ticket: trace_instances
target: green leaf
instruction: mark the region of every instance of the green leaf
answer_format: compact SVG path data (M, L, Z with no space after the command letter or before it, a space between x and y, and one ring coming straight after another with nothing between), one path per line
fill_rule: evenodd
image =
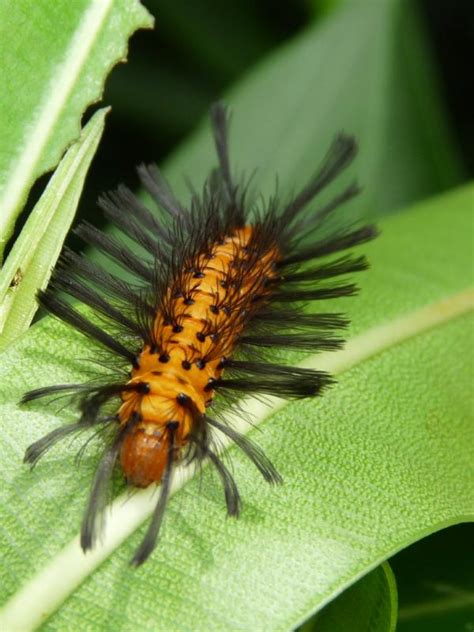
M137 0L76 0L67 3L44 0L5 0L0 7L0 57L2 65L2 97L0 101L1 138L0 169L0 260L6 242L11 234L15 221L36 178L45 172L54 168L67 146L79 136L81 115L89 104L100 99L105 79L112 66L125 58L128 39L137 28L152 26L152 18Z
M103 132L106 114L108 110L104 108L95 113L84 129L78 142L71 146L61 161L43 194L30 215L20 235L17 239L0 273L0 351L4 350L14 339L27 330L37 309L36 293L39 288L45 288L75 214L87 172Z
M342 374L338 385L323 398L296 402L270 401L270 408L255 399L242 404L261 426L250 431L283 474L285 486L270 490L234 447L229 452L246 507L239 521L225 520L221 488L210 471L187 483L192 469L179 470L161 542L151 561L136 572L127 565L141 534L129 536L151 511L157 499L153 488L117 498L110 513L102 546L84 557L76 539L62 548L77 531L97 456L90 455L77 470L72 459L80 444L64 445L32 473L20 465L25 446L76 414L70 408L56 414L42 406L20 410L16 403L24 390L48 384L88 379L91 371L78 359L98 357L88 341L51 319L45 319L2 355L0 404L4 423L0 441L2 530L0 534L1 580L5 597L11 597L0 618L0 627L15 630L33 626L54 611L45 628L51 631L86 623L95 629L238 629L287 630L295 627L395 552L431 532L474 517L474 446L472 440L472 358L465 350L472 348L474 292L471 287L471 236L473 185L419 205L383 222L381 238L365 247L373 268L363 276L360 298L333 302L331 309L347 311L355 324L345 351L311 356L302 364ZM124 544L92 575L92 571L125 540ZM240 416L234 419L240 428L250 429Z
M395 0L381 0L377 2L342 2L341 7L260 63L225 98L235 113L232 123L232 158L237 170L250 174L257 167L258 188L268 195L274 192L277 173L281 190L285 193L302 185L314 170L336 132L342 130L354 134L360 144L360 155L348 178L356 176L364 190L353 206L366 216L376 216L390 212L458 183L462 173L446 124L434 83L433 71L412 3ZM198 188L216 162L206 124L169 162L169 172L174 186L184 197L188 194L181 175L186 174Z
M394 632L396 628L397 614L397 592L395 579L388 563L383 563L343 593L299 629L298 632L357 632Z

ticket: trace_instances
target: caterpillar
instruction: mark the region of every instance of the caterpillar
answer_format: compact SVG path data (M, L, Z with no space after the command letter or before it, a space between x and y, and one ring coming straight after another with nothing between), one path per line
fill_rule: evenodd
M233 476L215 449L219 434L226 435L247 455L268 483L277 484L283 479L260 447L226 423L224 409L215 406L222 400L232 406L241 394L250 392L287 398L301 398L319 395L334 382L326 372L288 366L268 361L268 351L274 347L314 351L339 349L344 341L337 333L349 324L342 313L308 312L307 303L357 294L356 284L336 278L368 268L367 258L345 252L377 236L376 226L334 222L334 211L358 193L357 185L353 183L316 211L303 212L311 201L351 163L357 150L354 138L342 133L336 136L320 167L299 192L283 203L276 195L263 205L251 197L248 180L236 184L231 171L228 147L229 114L226 107L219 102L211 107L211 122L218 161L199 193L192 188L188 206L181 205L161 172L153 165L138 167L141 182L157 207L153 212L124 185L98 199L106 218L123 234L118 238L106 234L84 221L74 231L83 240L128 273L128 279L65 247L46 291L39 291L38 301L49 312L94 341L107 354L108 374L86 384L63 384L44 387L24 394L23 403L52 395L74 397L79 413L78 421L59 427L28 447L24 460L32 466L59 441L89 428L106 437L89 496L81 528L81 546L85 553L94 546L114 470L119 463L127 484L138 488L161 482L159 497L144 537L131 563L141 565L155 548L168 498L174 469L179 464L210 462L222 481L228 516L239 516L242 502ZM84 310L62 297L66 294L84 305Z

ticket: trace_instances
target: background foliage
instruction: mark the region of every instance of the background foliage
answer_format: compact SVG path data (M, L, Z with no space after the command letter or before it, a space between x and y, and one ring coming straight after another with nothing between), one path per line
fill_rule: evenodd
M107 81L104 102L113 107L78 213L100 223L94 200L98 192L122 181L137 189L134 165L145 160L163 161L204 116L210 102L242 78L246 86L259 85L258 67L277 58L280 47L297 36L306 37L311 51L311 33L340 10L353 9L334 41L317 79L328 77L313 87L313 100L322 102L328 91L336 90L333 73L338 67L338 50L374 35L372 54L355 62L354 79L340 89L344 106L355 114L350 129L356 132L365 151L360 177L366 186L367 211L374 215L394 212L401 206L465 181L473 167L474 128L464 81L469 75L469 43L464 34L473 23L474 12L469 2L432 1L391 3L398 8L383 15L377 24L355 19L359 10L371 11L371 0L295 0L283 3L242 1L225 4L214 0L181 3L151 0L143 2L157 19L155 31L137 33L132 40L129 63L114 70ZM408 548L389 560L397 581L400 611L398 629L404 632L415 630L467 630L474 625L473 525L459 525L436 534ZM338 629L330 610L336 602L305 625L305 630ZM172 172L184 171L195 161L191 144L184 155L178 152L170 162ZM377 570L352 589L377 594L373 586L387 579L387 574ZM293 74L279 94L292 94L299 80L303 84L314 59L310 54L299 78ZM303 132L332 134L332 129L325 131L326 121L308 113ZM16 232L44 188L47 175L36 183ZM269 107L278 85L270 83L265 91L254 93L262 108ZM389 602L389 583L382 584L381 603ZM272 130L286 124L284 116L274 121ZM368 114L364 128L359 128L361 111ZM294 143L295 161L301 151L301 141ZM252 142L269 142L264 133ZM351 600L349 591L338 599ZM375 176L371 158L377 162ZM83 121L93 113L90 107ZM348 611L344 606L334 613Z

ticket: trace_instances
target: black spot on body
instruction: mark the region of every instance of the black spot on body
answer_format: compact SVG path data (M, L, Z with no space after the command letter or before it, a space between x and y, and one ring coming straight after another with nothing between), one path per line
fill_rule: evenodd
M208 381L208 382L204 388L205 391L209 391L213 389L216 383L216 381L214 378L210 378Z
M140 382L136 384L136 391L139 393L143 394L147 394L150 392L151 388L150 384L147 382Z

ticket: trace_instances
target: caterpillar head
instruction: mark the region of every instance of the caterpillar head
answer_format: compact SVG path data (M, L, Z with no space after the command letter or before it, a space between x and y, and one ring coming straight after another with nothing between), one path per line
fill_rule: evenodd
M121 466L128 483L137 487L146 487L153 483L161 480L166 466L169 449L169 434L166 430L166 426L158 427L154 424L149 427L145 424L132 430L124 440L121 451Z

